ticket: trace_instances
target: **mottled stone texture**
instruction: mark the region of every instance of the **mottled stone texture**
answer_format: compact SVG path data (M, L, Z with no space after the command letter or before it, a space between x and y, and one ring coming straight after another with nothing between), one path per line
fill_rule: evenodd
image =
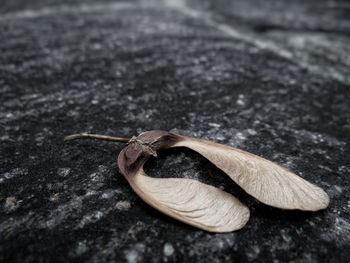
M91 262L334 262L349 262L350 254L350 160L350 1L215 0L161 1L84 1L4 0L0 6L0 158L0 262L63 262L75 260ZM251 209L251 219L243 230L226 234L209 234L166 217L144 203L131 189L118 170L116 159L123 144L92 141L62 142L65 135L82 131L127 137L151 129L162 129L211 140L238 147L275 161L323 188L332 197L328 210L315 213L279 210L262 205L247 195L210 163L192 151L178 149L163 153L147 163L146 170L151 177L188 177L212 184L238 196Z

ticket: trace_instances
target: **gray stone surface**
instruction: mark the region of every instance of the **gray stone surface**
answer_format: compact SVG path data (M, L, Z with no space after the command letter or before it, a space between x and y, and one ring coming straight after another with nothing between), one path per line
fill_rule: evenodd
M6 0L0 7L0 158L0 262L65 262L69 261L108 262L348 262L350 257L350 178L349 150L350 136L350 58L349 53L350 1L223 1L82 1L42 1ZM179 149L160 154L159 158L150 160L145 167L148 174L155 177L188 177L215 185L239 197L251 209L251 218L246 227L239 231L226 234L212 234L198 230L167 217L145 204L131 189L118 170L116 159L124 145L93 141L62 143L65 135L81 131L129 137L151 129L162 129L211 140L241 148L276 162L325 189L332 199L326 211L311 213L274 209L261 204L247 195L210 163L192 151Z

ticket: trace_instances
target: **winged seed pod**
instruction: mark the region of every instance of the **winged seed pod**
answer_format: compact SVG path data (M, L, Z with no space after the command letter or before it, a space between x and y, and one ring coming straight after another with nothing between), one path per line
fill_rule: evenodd
M163 150L174 147L187 147L199 153L210 161L225 173L248 193L264 203L276 207L286 209L296 209L314 211L326 208L329 202L329 197L322 189L310 183L287 170L267 160L247 152L228 146L203 140L196 139L158 130L141 133L138 137L124 138L90 134L79 134L68 136L64 140L69 140L81 138L94 138L111 141L128 142L128 146L121 151L118 157L118 167L135 192L148 204L162 212L180 221L210 232L228 232L240 229L245 225L249 218L249 209L233 196L215 187L191 179L169 178L153 178L146 175L143 169L143 165L152 156L157 156L157 151Z

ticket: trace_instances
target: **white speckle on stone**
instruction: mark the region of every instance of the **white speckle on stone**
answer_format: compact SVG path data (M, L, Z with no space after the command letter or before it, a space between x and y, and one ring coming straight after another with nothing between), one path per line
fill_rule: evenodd
M297 81L294 79L290 79L289 82L289 84L294 85Z
M95 180L96 176L97 178L97 173L96 172L89 175L89 177L93 180Z
M98 221L103 217L103 213L99 211L95 211L89 214L85 215L78 225L78 228L82 228L86 225L97 222Z
M343 192L343 188L342 187L337 185L334 185L328 189L328 193L331 198L337 197L341 196Z
M50 214L46 217L45 217L43 221L39 222L39 228L48 228L52 229L66 220L66 218L72 214L73 213L77 213L81 210L83 197L79 196L75 196L75 194L71 199L71 200L65 203L59 205L57 208L50 212Z
M219 239L215 242L215 245L217 249L218 250L219 250L223 249L225 244L223 240Z
M231 247L234 245L235 235L233 234L221 234L213 237L210 237L210 241L207 244L207 248L209 249L213 252L220 251L222 251Z
M10 113L6 113L5 117L7 118L11 118L15 115L14 114Z
M209 121L208 126L215 128L217 128L221 127L221 125L216 123L210 122Z
M334 185L335 190L339 193L341 194L343 191L342 187L338 186L339 185Z
M14 169L9 172L7 172L1 175L0 178L5 179L11 179L17 176L27 175L28 174L28 170L26 169L20 168L16 168Z
M171 243L168 242L164 244L163 251L164 255L167 257L171 256L174 252L174 248Z
M340 247L346 245L344 244L349 244L350 240L350 221L346 218L339 217L338 215L334 215L334 224L326 231L320 234L322 239L327 241L328 242L334 242Z
M215 138L216 140L220 141L224 141L226 139L223 135L219 134L217 134Z
M91 49L97 50L101 50L102 49L102 45L100 43L96 43L91 46L93 48Z
M78 256L79 256L85 253L88 249L88 247L86 245L86 241L80 241L80 243L79 241L75 251Z
M141 221L138 221L138 222L130 227L127 233L127 235L133 238L135 238L137 234L144 230L146 227L145 223Z
M10 137L7 135L3 135L5 136L1 136L0 139L1 141L5 141L9 140Z
M247 133L250 135L255 136L257 133L255 130L251 129L247 129Z
M346 173L349 169L350 170L350 169L347 168L346 166L340 166L338 169L338 171L342 173Z
M137 243L135 246L136 250L140 252L144 252L145 250L145 245L142 243Z
M290 243L292 240L291 236L287 234L284 230L281 230L281 235L283 239L286 243Z
M141 261L142 261L142 255L145 251L145 245L141 243L139 243L135 245L134 248L128 250L124 252L126 257L127 262L130 263L135 263Z
M90 190L86 192L85 196L87 197L88 196L92 196L97 194L98 193L94 190Z
M9 197L7 197L5 202L4 207L10 209L14 209L16 207L17 203L17 198L13 196Z
M250 247L249 247L247 252L246 253L247 256L249 261L257 259L259 254L260 254L260 248L258 246L254 245Z
M71 170L70 168L60 168L57 170L57 174L62 177L64 177L68 176Z
M130 250L126 252L126 259L128 263L136 263L138 260L138 252L135 250Z
M236 104L240 106L244 106L245 104L243 100L239 99L236 101Z
M50 201L54 202L58 200L59 198L59 193L54 193L56 194L51 195L49 199Z
M103 193L101 197L104 199L108 199L114 196L114 194L115 194L113 190L107 190L107 191Z
M332 169L327 166L321 165L318 166L318 167L328 172L332 172Z
M245 105L244 96L245 95L241 94L237 97L239 98L236 100L236 104L240 106L244 106Z
M238 132L237 134L236 132L236 136L239 140L243 140L242 141L246 139L246 138L242 133Z
M126 201L120 201L115 205L115 209L116 208L119 210L128 210L131 206L130 202Z

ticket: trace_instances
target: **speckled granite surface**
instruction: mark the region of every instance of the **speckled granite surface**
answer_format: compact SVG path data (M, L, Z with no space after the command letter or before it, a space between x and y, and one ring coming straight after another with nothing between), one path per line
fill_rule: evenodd
M4 0L0 7L0 158L0 262L65 262L69 261L110 262L348 262L350 258L350 178L349 150L350 136L350 1L258 1L198 0L178 1L44 1ZM147 163L146 170L151 177L188 177L212 184L238 196L251 209L251 219L243 230L226 234L210 234L180 223L161 214L144 203L131 189L118 170L116 159L123 145L103 142L89 141L62 143L65 135L81 131L120 136L131 136L150 129L162 129L211 140L241 148L276 162L325 189L332 199L328 210L315 213L277 210L263 205L248 196L208 161L189 150L172 150Z

